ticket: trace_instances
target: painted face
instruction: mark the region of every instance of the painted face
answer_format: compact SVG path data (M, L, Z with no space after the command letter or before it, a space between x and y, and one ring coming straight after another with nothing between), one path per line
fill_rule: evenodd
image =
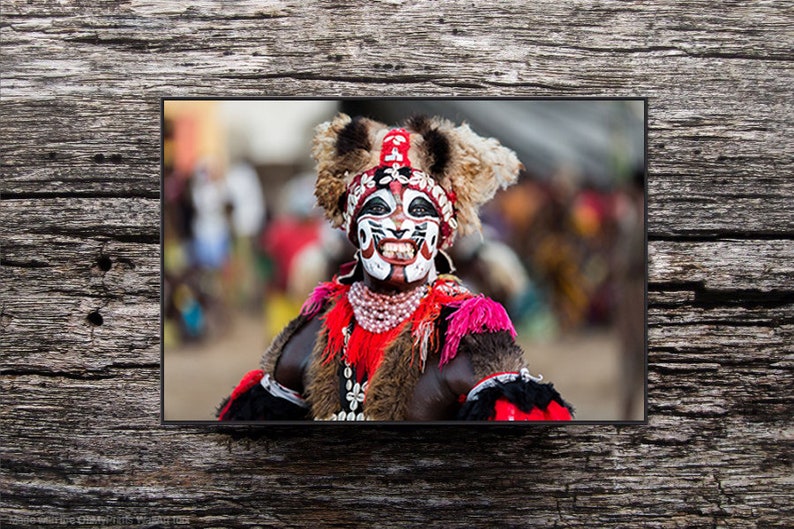
M428 195L424 192L406 187L394 180L387 188L379 189L365 200L357 219L357 237L363 265L367 273L377 280L395 283L413 283L421 279L432 278L435 272L434 259L438 252L440 225L439 214Z

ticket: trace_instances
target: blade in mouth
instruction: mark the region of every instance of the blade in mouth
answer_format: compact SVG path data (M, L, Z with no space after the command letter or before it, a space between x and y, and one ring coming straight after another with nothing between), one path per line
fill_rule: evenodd
M416 256L416 248L413 242L409 241L385 240L380 243L378 247L379 252L384 258L399 261L410 261Z

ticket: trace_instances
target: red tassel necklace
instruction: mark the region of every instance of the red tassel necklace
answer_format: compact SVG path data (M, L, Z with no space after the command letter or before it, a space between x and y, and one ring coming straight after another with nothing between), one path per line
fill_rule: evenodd
M331 362L341 351L343 360L356 367L356 378L360 381L373 375L383 358L386 348L396 339L421 303L429 289L426 285L392 296L373 292L361 283L354 283L346 295L341 296L336 304L324 317L328 333L328 340L324 354L324 362ZM350 325L354 317L356 325Z

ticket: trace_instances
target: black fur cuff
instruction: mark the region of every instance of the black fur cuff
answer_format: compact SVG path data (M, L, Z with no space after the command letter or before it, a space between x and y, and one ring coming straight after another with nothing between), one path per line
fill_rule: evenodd
M542 384L530 379L519 376L510 381L495 381L487 387L481 389L467 399L459 411L457 418L463 420L494 420L496 411L496 404L498 400L505 399L524 413L529 413L536 408L545 412L553 401L568 410L572 418L574 409L562 399L559 393L554 389L552 384Z
M307 419L309 409L298 405L283 398L272 395L260 384L256 384L233 401L222 417L218 417L222 421L250 421L255 420L259 421L282 420L302 420ZM228 398L218 407L222 411L228 402Z

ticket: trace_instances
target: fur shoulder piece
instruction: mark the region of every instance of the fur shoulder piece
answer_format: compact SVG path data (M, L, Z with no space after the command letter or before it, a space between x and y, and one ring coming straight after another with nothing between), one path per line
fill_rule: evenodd
M493 333L501 331L507 331L513 339L516 335L516 331L504 307L500 304L482 295L478 295L459 301L452 302L446 306L456 309L446 319L447 326L439 366L442 367L455 358L462 338L467 335L488 332Z

